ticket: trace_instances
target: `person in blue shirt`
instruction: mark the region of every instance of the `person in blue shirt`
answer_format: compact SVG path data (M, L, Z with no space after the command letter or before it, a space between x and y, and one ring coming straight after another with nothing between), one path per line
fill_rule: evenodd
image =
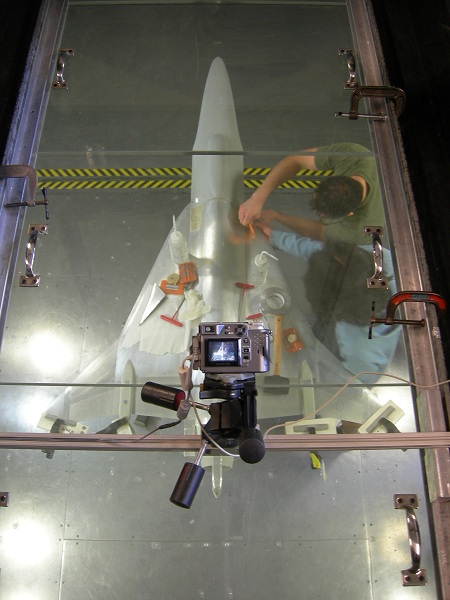
M377 316L384 316L389 297L397 292L390 250L383 249L383 274L388 283L388 289L372 289L367 287L367 278L374 274L373 245L356 245L343 242L326 242L287 232L277 230L257 221L255 223L268 237L274 247L307 261L308 267L304 279L306 297L310 304L315 318L313 329L316 338L326 346L342 363L351 373L356 374L365 371L384 373L395 352L402 329L397 325L374 324L372 334L372 339L368 339L372 300L376 302ZM359 378L366 383L372 384L378 379L378 375L364 375Z

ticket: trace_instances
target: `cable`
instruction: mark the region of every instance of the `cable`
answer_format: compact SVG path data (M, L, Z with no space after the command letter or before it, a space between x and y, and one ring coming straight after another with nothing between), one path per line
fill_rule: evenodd
M191 403L198 422L202 432L209 442L225 455L235 458L240 458L240 456L227 451L216 442L204 428L199 415L198 410L194 403ZM191 398L191 393L189 397Z
M175 422L160 426L152 431L136 440L138 442L144 439L160 429L177 425L178 424L187 417L190 408L192 407L204 437L214 446L223 453L228 456L235 458L240 458L240 456L231 453L227 451L217 443L205 429L202 424L201 419L192 397L192 390L193 388L192 377L194 362L194 355L192 354L183 359L182 365L179 370L179 374L183 390L185 391L186 397L177 410L177 414L180 418ZM189 367L186 367L186 361L190 361Z
M164 429L172 427L177 425L182 422L181 421L180 419L176 420L176 421L165 424L160 425L156 430Z
M358 373L350 378L333 396L312 413L301 418L295 421L290 421L270 427L264 434L263 439L267 437L270 432L278 428L285 427L286 423L290 423L295 424L315 416L320 411L334 401L336 397L342 393L355 379L362 375L373 375L389 377L403 382L418 389L432 389L450 383L449 379L433 384L424 385L415 383L405 378L392 374L381 372L367 372L363 371ZM196 407L192 400L192 395L189 391L189 400L193 408L201 429L206 438L220 451L226 455L236 458L240 458L240 456L229 452L215 442L204 428L201 422L200 416ZM167 424L162 425L150 432L142 436L137 437L133 442L138 442L143 440L151 435L160 429L166 428L178 425L182 421L178 420ZM29 438L13 437L4 434L0 434L0 439L25 441ZM112 439L107 441L112 445L122 443L121 439ZM87 438L91 436L95 439L94 434L87 434Z
M295 421L287 421L284 423L275 425L269 428L264 434L263 439L265 439L271 431L286 426L287 423L294 425L308 419L316 416L316 414L322 410L332 402L339 395L356 379L363 375L371 375L384 376L396 379L417 388L424 389L428 389L438 387L450 383L450 379L434 384L424 385L417 384L409 380L396 375L382 372L363 372L358 373L350 378L333 396L313 412Z
M132 442L139 442L145 439L157 431L168 428L173 427L181 423L181 422L180 418L178 420L164 424L160 425L149 432L140 437L135 440L132 440Z
M203 426L198 410L192 398L192 388L193 390L192 375L195 355L191 354L183 360L182 367L179 371L183 389L187 392L187 397L186 399L194 410L195 415L201 430L206 439L221 452L226 455L235 458L240 458L240 456L231 453L227 451L217 443L205 429ZM190 365L188 369L185 366L185 362L190 359Z

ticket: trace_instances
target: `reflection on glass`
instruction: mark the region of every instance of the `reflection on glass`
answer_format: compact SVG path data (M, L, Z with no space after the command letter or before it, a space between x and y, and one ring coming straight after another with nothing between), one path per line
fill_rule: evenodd
M24 355L29 355L31 364L34 368L43 378L52 377L59 377L68 370L69 365L73 364L74 359L76 352L70 339L65 336L59 335L55 330L44 330L33 333L27 341L26 347L22 349Z
M218 322L261 321L273 331L271 372L266 377L257 373L258 421L264 431L280 418L288 422L304 419L292 432L378 431L373 415L380 415L395 426L404 410L387 410L392 398L383 403L371 388L388 369L396 355L401 328L377 323L370 341L368 335L371 307L374 300L378 316L397 287L388 242L384 241L383 268L385 287L372 289L366 285L374 269L374 251L365 229L373 225L382 232L385 222L375 161L371 150L358 143L346 141L310 148L271 162L247 199L242 185L244 162L234 96L227 66L219 56L211 62L205 85L196 135L193 143L191 201L184 194L178 197L178 209L164 206L156 222L161 245L154 244L150 262L134 232L144 218L139 212L135 223L126 207L122 208L115 226L111 210L113 199L108 196L109 225L94 228L96 244L83 243L77 254L85 257L86 266L78 262L81 281L87 282L93 299L105 285L110 314L123 286L128 284L130 271L148 275L132 308L126 304L120 307L123 326L108 346L89 332L100 320L109 321L105 303L87 302L92 309L77 354L49 326L44 333L35 333L28 342L40 347L29 362L40 379L66 372L78 360L86 365L67 392L54 402L50 412L80 424L99 419L167 418L165 409L141 402L138 385L150 380L178 386L178 369L189 352L200 321ZM170 233L174 226L188 243L189 263L174 264L170 250ZM250 271L255 258L268 255L279 259L267 261L262 285L250 284ZM119 256L118 240L124 249L137 248L122 265L104 259ZM120 385L114 391L88 390L89 384L112 382ZM113 227L124 228L130 233L110 236ZM194 385L201 383L204 374L194 370ZM282 391L270 383L276 378L284 383ZM112 237L114 249L103 246ZM106 265L110 265L112 277L107 278ZM164 292L153 302L155 290ZM96 345L105 349L94 354ZM341 394L338 389L351 382ZM87 351L92 360L83 360ZM106 237L97 241L102 230ZM45 370L36 361L44 361Z
M23 568L37 567L39 565L44 566L52 550L52 543L54 541L44 525L34 522L30 519L22 519L18 522L14 523L10 529L3 536L3 543L7 545L8 551L8 562L15 563Z
M394 357L401 329L381 324L374 328L373 339L368 339L370 309L374 296L380 311L396 288L390 253L385 248L384 271L389 289L367 289L367 280L373 272L373 249L364 232L367 225L385 226L375 160L369 149L359 144L344 142L312 149L281 159L266 175L255 191L244 201L242 147L228 70L222 58L213 59L205 85L192 161L192 200L172 223L172 210L165 239L117 341L84 370L74 382L115 381L120 384L141 383L151 379L176 386L180 363L188 354L200 321L221 322L253 319L265 321L273 332L272 367L268 377L258 376L258 420L262 422L281 417L311 415L301 431L323 431L316 417L325 418L328 432L335 432L342 421L362 426L381 409L375 394L363 384L373 385ZM137 415L159 417L165 410L143 403L135 387L121 388L106 397L89 397L84 388L73 387L65 398L69 418L82 422L108 415L132 420ZM188 243L192 277L187 277L188 269L171 261L170 232L174 224ZM279 260L269 262L264 283L256 287L248 282L252 261L276 247ZM302 188L289 195L287 211L279 187L306 174L309 179L319 177L311 186L312 196L309 200ZM305 384L315 390L306 412L303 404ZM362 372L354 384L334 399L337 389ZM156 286L164 289L164 297L150 307ZM283 392L269 382L277 378L285 383ZM285 254L294 255L294 263L286 263ZM200 382L203 374L196 372L194 384ZM180 327L169 319L174 314ZM303 380L306 371L310 372L307 383Z

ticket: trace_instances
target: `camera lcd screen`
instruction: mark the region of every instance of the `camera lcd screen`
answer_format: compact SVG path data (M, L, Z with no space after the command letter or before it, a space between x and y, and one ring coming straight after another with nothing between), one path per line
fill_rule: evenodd
M239 357L239 345L238 347L239 340L235 339L230 340L228 339L208 339L206 342L206 353L205 362L206 366L240 366Z

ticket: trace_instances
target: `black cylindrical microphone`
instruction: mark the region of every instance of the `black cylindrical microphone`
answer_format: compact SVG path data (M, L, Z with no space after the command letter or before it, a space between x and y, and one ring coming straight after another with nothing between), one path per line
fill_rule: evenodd
M185 392L179 389L151 382L146 382L142 388L141 393L141 399L145 402L154 404L158 406L172 410L177 411L180 404L185 398Z
M201 466L194 463L185 463L181 473L170 498L170 501L177 506L188 509L191 507L194 498L203 478L205 471Z
M256 463L262 460L265 454L265 447L262 434L259 429L253 428L243 429L239 437L239 454L242 460L247 463L252 464Z
M207 441L203 439L202 445L195 459L195 463L185 463L171 496L170 501L177 506L188 509L191 507L194 498L203 478L205 471L201 466L200 463L208 445Z

